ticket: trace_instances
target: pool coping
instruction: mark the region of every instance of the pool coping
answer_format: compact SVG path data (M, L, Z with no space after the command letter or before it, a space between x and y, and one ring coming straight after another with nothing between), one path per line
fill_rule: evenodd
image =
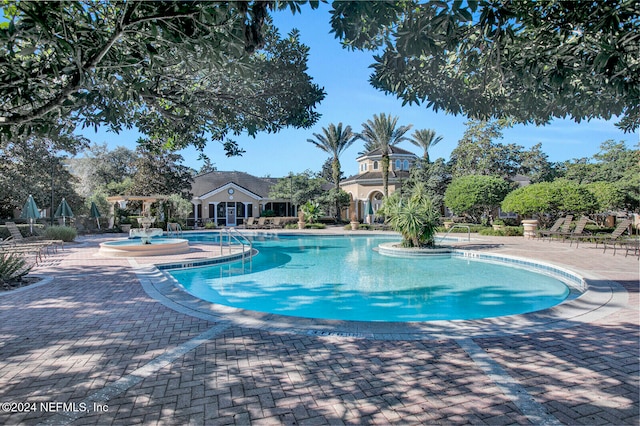
M134 269L145 291L150 296L169 308L188 315L215 322L275 332L339 337L362 338L382 340L434 340L521 335L570 328L592 322L610 315L627 305L629 295L625 288L618 283L587 272L577 272L571 268L552 263L499 253L455 249L455 254L472 259L505 262L528 267L535 265L539 273L558 273L569 281L586 287L585 291L579 296L548 309L531 313L476 320L444 320L421 322L377 322L313 319L252 311L220 305L202 300L186 292L165 270L153 265L140 266L133 262Z

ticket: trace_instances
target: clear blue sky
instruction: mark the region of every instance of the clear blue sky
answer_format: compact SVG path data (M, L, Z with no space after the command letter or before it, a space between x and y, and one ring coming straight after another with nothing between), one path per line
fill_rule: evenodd
M433 111L422 106L402 106L402 101L374 89L367 83L371 71L368 67L373 61L371 52L355 52L342 49L338 40L329 33L330 6L321 4L320 9L312 10L307 6L303 8L302 13L293 15L288 11L274 13L274 22L284 37L292 28L300 29L302 42L310 47L308 72L327 94L317 110L323 116L312 129L286 129L276 134L260 134L255 138L242 136L233 138L247 151L242 157L227 158L220 143L210 142L205 152L220 171L238 170L261 176L282 177L291 172L297 173L306 170L319 171L328 155L306 141L315 133L319 133L331 123L349 125L358 133L361 129L361 124L372 118L374 114L385 113L400 116L399 124L413 124L413 129L433 128L444 140L430 150L430 158L448 158L464 133L466 118ZM640 142L640 133L626 134L614 127L614 121L594 120L578 124L570 120L556 120L547 126L519 125L504 131L503 143L515 143L528 148L539 142L551 162L591 156L599 151L600 144L607 139L625 142L631 148ZM134 150L138 134L134 132L115 134L99 131L84 134L94 142L100 143L107 142L111 149L122 145ZM362 142L358 141L340 157L345 176L357 173L356 156L362 149ZM185 165L199 169L202 163L197 161L198 153L195 149L187 149L180 152L183 156ZM421 151L409 142L403 142L400 146L421 156Z

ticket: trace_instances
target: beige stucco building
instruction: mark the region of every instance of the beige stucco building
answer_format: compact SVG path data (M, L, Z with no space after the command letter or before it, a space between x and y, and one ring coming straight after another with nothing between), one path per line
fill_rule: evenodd
M382 151L379 149L369 152L357 158L359 173L341 182L341 188L350 195L353 202L350 208L355 208L355 212L349 211L347 217L351 218L353 212L358 220L367 222L375 219L375 214L382 204L383 195L382 172ZM388 188L389 194L401 189L403 184L409 177L409 170L418 157L413 153L395 146L390 146L388 151L390 160L390 167L388 179Z
M276 216L287 217L297 217L297 208L287 199L269 199L270 188L283 178L259 178L243 172L212 171L195 177L192 186L192 202L194 209L191 219L200 226L208 222L213 222L220 226L236 226L244 224L249 217L259 217L263 210L272 210ZM380 150L375 150L357 158L359 173L341 181L341 188L351 196L358 220L371 221L382 203L383 194L382 175L382 156ZM417 159L415 154L392 145L389 149L390 160L389 181L389 194L400 189L409 176L409 169ZM348 208L342 215L344 219L352 217ZM367 216L369 202L373 213Z
M244 224L249 217L259 217L263 210L272 210L278 216L297 216L296 208L287 200L269 198L269 189L279 180L275 178L261 178L242 172L213 171L195 177L191 192L193 196L191 201L194 206L193 219L198 226L211 221L219 226L236 226Z

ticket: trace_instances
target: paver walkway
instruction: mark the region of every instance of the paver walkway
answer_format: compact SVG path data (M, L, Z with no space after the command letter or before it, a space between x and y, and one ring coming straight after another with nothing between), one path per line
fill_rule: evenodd
M48 259L34 271L46 277L42 284L0 296L0 424L343 424L584 424L637 425L639 421L639 330L638 293L639 263L636 257L614 256L585 243L577 249L566 243L526 240L522 238L485 238L473 243L477 248L552 262L583 273L594 286L614 279L619 284L605 314L559 327L494 335L478 333L468 336L402 339L402 333L372 338L334 334L289 332L285 329L218 317L161 303L149 282L161 274L149 272L149 259L104 258L97 255L97 239L86 239Z

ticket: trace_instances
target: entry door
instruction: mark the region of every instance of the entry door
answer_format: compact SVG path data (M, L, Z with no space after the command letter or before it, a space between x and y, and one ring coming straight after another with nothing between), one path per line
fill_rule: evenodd
M227 207L226 216L226 225L229 226L236 226L236 210L235 206L233 207Z

